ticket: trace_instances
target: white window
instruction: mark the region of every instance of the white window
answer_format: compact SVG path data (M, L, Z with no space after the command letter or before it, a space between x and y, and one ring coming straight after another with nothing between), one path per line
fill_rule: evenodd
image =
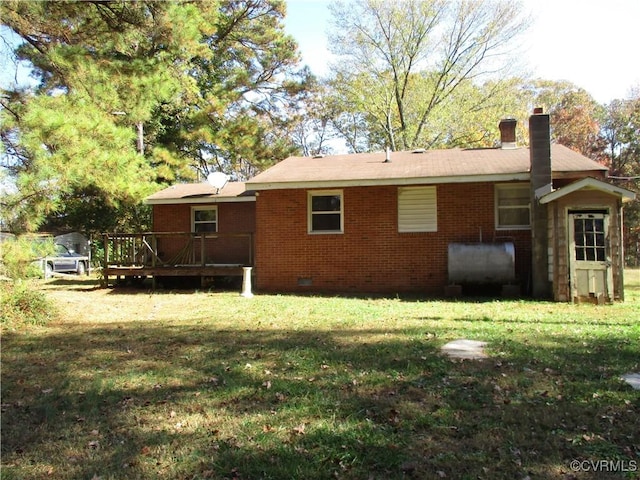
M308 229L309 233L343 233L343 195L341 190L330 190L328 191L312 191L308 192Z
M530 229L530 188L528 184L500 184L495 186L495 207L496 229Z
M400 187L398 190L398 232L437 232L437 188L434 186L427 187Z
M200 207L191 207L191 224L192 232L217 232L218 221L217 216L217 206L200 206Z

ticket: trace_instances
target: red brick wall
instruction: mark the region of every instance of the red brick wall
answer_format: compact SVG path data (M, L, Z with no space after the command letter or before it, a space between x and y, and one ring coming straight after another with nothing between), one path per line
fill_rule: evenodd
M178 204L174 205L153 205L153 232L190 232L190 209L191 205L183 204Z
M452 242L478 242L481 229L483 241L513 240L516 246L516 274L526 283L530 262L530 231L496 231L494 220L494 185L486 183L441 185L437 186L438 231L431 233L398 233L397 204L398 187L392 186L370 187L351 187L343 189L344 218L344 234L307 234L307 189L261 191L256 201L256 288L265 291L323 291L346 292L418 292L441 294L447 282L447 260L448 244ZM311 286L299 285L299 279L311 279Z
M218 231L222 233L254 233L256 225L255 202L241 202L233 203L218 203ZM190 232L191 228L191 207L196 205L207 206L212 204L195 204L153 205L153 231L160 232Z
M251 263L250 257L254 252L253 238L245 237L224 236L225 234L248 233L254 234L256 226L256 215L255 202L239 202L235 203L218 203L218 238L205 239L205 263L237 263L247 265ZM153 232L191 232L191 206L212 204L189 204L153 205ZM161 258L165 261L172 259L183 248L188 237L167 237L159 239L158 250ZM199 240L196 240L192 261L200 262L200 255Z

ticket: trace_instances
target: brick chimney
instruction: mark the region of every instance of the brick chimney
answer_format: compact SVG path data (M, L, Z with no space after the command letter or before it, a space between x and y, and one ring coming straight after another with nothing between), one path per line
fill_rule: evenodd
M550 144L550 119L548 114L542 113L542 109L536 108L533 115L529 119L530 173L530 191L532 250L532 263L531 276L532 294L534 298L548 298L551 293L551 287L549 279L548 232L547 205L540 204L539 199L542 195L551 191L552 187L552 176Z
M499 124L501 147L503 149L512 149L516 148L516 132L517 120L512 118L507 118L501 120Z

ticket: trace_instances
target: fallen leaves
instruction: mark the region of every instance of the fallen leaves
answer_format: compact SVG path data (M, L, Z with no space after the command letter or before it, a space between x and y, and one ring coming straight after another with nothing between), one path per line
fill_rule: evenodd
M246 333L232 325L218 325L205 315L195 323L146 331L137 323L124 329L133 355L119 355L104 371L105 359L120 341L109 328L90 326L100 333L84 352L80 347L91 334L82 330L70 348L54 344L52 360L70 369L50 369L52 376L30 378L21 370L5 373L17 377L0 406L9 423L7 463L15 464L16 477L27 478L38 456L52 458L60 451L52 478L108 478L111 473L97 464L130 469L119 474L131 478L173 478L178 470L199 478L249 477L251 471L302 473L309 479L318 463L337 470L339 478L386 478L403 475L407 478L453 478L467 467L470 478L491 478L505 468L504 476L523 480L532 461L542 469L544 462L558 464L582 451L618 451L631 458L636 452L637 401L633 393L613 386L623 356L602 357L610 370L594 369L595 361L585 357L554 357L543 348L526 347L520 340L528 331L513 330L514 342L505 341L498 359L483 366L447 364L433 353L443 338L426 339L416 334L423 326L394 330L390 337L374 341L357 324L347 324L353 338L323 326L321 339L329 346L323 349L307 330L316 330L315 325L288 331L255 328ZM450 329L429 321L425 322L447 336L457 328L501 328L498 323L458 322ZM41 413L52 412L45 430L40 427ZM506 438L522 449L522 455L508 450ZM24 352L27 361L37 348ZM425 313L416 311L410 318L420 318ZM41 463L39 475L48 478ZM21 431L11 425L20 420ZM28 443L37 433L39 442Z
M400 415L399 411L393 408L391 408L388 413L388 414L387 418L389 423L393 425L396 425L400 423Z
M303 423L297 426L292 428L292 432L296 435L305 435L306 425Z
M87 446L92 450L97 450L101 448L100 442L98 438L96 438L100 436L100 433L98 429L94 429L90 431L89 435L94 438L88 442Z

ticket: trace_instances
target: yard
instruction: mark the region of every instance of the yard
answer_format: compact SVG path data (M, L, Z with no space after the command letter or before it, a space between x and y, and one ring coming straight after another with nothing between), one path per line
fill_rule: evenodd
M412 298L358 298L260 295L248 300L233 292L156 291L97 288L97 281L83 278L43 281L39 286L61 306L58 320L16 331L5 327L2 337L2 479L339 479L565 479L640 478L640 393L619 379L622 374L640 371L640 270L627 270L626 302L603 306L491 300L447 301ZM489 358L481 361L452 361L439 352L442 345L459 337L487 341Z

